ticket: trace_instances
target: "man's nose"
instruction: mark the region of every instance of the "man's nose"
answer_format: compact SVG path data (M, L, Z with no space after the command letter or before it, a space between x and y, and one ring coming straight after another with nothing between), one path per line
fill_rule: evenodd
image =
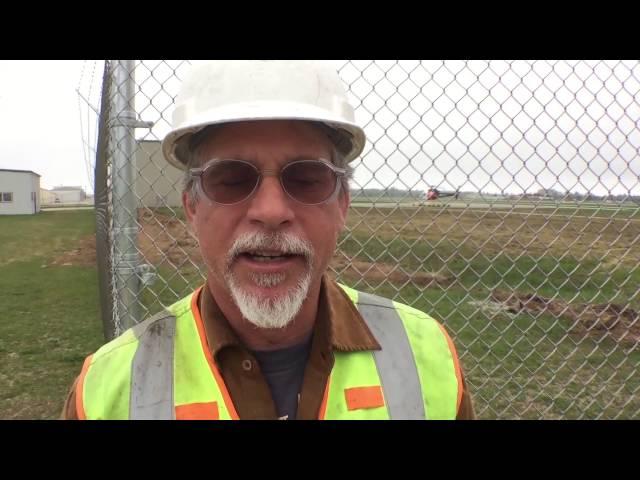
M291 204L292 200L284 190L277 175L263 175L255 193L252 196L247 214L249 220L253 223L259 223L265 228L272 230L278 229L292 222L295 216Z

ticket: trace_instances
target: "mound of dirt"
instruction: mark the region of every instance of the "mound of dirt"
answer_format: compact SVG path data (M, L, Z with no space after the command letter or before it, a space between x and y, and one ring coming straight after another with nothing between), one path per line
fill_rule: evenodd
M337 252L330 264L334 271L349 280L357 280L363 277L370 281L380 282L387 280L396 284L403 284L410 281L415 286L428 287L439 285L445 286L453 283L454 277L444 275L432 272L407 272L401 265L391 265L386 263L374 262L370 262L354 259L350 259L341 252Z
M50 265L63 266L75 265L76 266L96 266L96 238L95 234L93 234L80 239L77 244L73 246L73 248L63 253L50 262Z
M570 333L596 335L609 334L619 341L627 343L640 343L640 314L633 309L610 303L602 304L569 303L561 300L554 300L533 294L499 290L494 290L491 298L510 313L518 313L523 312L535 314L547 313L571 323Z
M156 265L168 259L173 265L180 266L189 260L195 264L200 263L201 258L197 243L188 231L185 223L178 218L158 213L154 213L144 210L140 215L139 221L142 227L138 235L138 247L146 262Z

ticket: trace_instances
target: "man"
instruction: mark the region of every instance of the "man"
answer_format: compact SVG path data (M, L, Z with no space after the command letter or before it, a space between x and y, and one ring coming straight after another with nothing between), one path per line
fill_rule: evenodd
M172 130L163 140L163 152L170 163L188 171L182 198L186 218L199 244L208 273L205 285L159 314L132 328L88 357L66 403L64 418L103 419L466 419L475 417L452 341L440 325L424 313L386 299L338 285L326 273L345 222L350 201L348 183L352 171L347 164L362 152L366 138L357 124L337 72L312 62L212 62L194 69L184 83L176 102Z

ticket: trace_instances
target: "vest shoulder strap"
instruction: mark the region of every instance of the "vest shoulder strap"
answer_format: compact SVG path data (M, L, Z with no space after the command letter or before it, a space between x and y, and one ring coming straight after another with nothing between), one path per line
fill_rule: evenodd
M171 312L164 310L132 328L133 332L138 340L138 346L133 359L131 375L130 406L130 419L139 420L152 420L175 419L173 391L174 340L176 329L176 318Z
M391 419L419 420L425 418L425 411L424 402L419 375L407 334L402 321L392 301L388 299L367 293L358 292L357 308L368 326L379 343L382 349L374 352L374 358L381 381L389 414Z

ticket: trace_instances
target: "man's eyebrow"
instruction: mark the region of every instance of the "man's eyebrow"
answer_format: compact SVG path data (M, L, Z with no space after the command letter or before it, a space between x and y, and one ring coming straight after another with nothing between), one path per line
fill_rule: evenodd
M250 163L255 166L259 167L258 163L259 163L255 156L251 155L246 156L240 155L214 155L207 159L204 163L214 159L227 160L241 160L245 162ZM283 165L302 160L323 160L331 162L331 155L296 155L291 157L287 157L282 164Z
M299 155L297 156L292 158L287 161L287 163L290 163L295 161L304 160L325 160L330 161L331 157L331 155L327 156L321 155Z

